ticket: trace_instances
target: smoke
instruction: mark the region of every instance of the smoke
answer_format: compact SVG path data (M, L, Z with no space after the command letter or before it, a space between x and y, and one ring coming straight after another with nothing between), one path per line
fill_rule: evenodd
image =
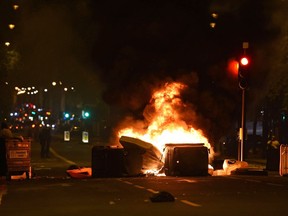
M287 45L287 24L286 13L288 5L286 1L263 1L259 0L253 1L242 0L232 1L223 0L212 3L209 11L219 13L219 24L224 22L224 18L229 18L229 22L235 25L225 25L225 31L231 28L231 32L230 36L234 38L234 43L232 50L238 47L238 51L236 51L236 59L241 54L242 42L249 41L249 47L245 52L250 55L251 69L249 73L249 87L247 90L247 118L253 120L259 112L263 105L266 98L280 89L287 77L285 73L287 66L285 66L287 59L285 60L287 55L285 52Z
M225 0L212 2L200 0L179 2L156 1L144 1L140 3L133 1L109 1L101 2L89 0L48 0L44 1L28 0L23 2L23 8L21 12L21 27L18 39L21 52L21 70L14 74L16 78L27 83L38 83L43 86L56 79L79 87L82 91L82 97L92 103L101 97L111 108L111 119L113 126L120 122L124 124L132 124L136 127L147 127L147 108L153 91L165 83L177 81L184 83L189 87L181 94L181 99L186 105L181 111L181 116L186 122L204 130L211 140L217 140L233 127L231 126L239 116L240 96L237 81L228 78L225 70L227 59L236 58L242 50L242 42L247 40L250 45L248 51L253 57L253 70L248 97L253 98L253 104L248 105L255 108L265 95L272 83L277 83L274 66L279 64L280 55L274 55L275 51L280 50L287 46L284 36L287 25L285 17L285 9L286 1L258 1L241 0L233 1ZM209 24L211 12L219 12L215 32L211 31ZM278 73L283 74L284 69L278 68Z
M262 60L266 60L265 64L261 63L262 69L268 71L267 78L267 87L266 92L270 89L275 87L284 82L285 79L287 79L287 49L288 45L287 38L288 23L286 18L286 12L288 8L288 1L278 1L273 5L273 9L270 15L271 20L267 28L271 29L274 33L273 41L270 43L266 43L262 49L266 51L266 53L262 52L261 54Z
M277 101L281 101L280 97L285 97L281 96L281 92L285 91L285 85L287 78L287 31L288 25L286 17L286 13L288 5L288 1L266 1L263 4L263 16L270 18L265 23L265 34L262 34L252 47L253 51L253 67L251 71L251 79L250 77L251 87L249 90L248 101L249 106L248 113L248 119L257 118L259 115L261 110L265 107L267 102L272 98L272 100L276 99ZM280 104L279 110L280 109L288 105Z
M145 134L153 121L155 121L155 116L166 118L166 120L159 130L167 124L169 125L174 123L179 126L182 125L183 130L188 130L190 127L203 132L204 136L206 136L213 147L223 134L230 133L233 128L234 121L237 116L235 113L237 109L237 103L232 103L234 94L230 92L230 97L225 94L222 95L209 89L203 90L200 85L199 77L194 71L189 73L185 73L181 76L175 79L167 78L154 83L154 87L149 86L151 94L150 95L150 100L146 102L145 106L135 114L135 112L130 112L125 115L114 128L115 137L111 138L111 143L117 143L118 135L117 133L124 128L132 128L141 134ZM154 92L164 88L167 85L172 83L181 83L185 86L177 96L172 99L167 101L173 109L173 113L170 117L161 113L155 107L155 100L158 99L151 96ZM141 98L141 94L136 96ZM225 88L222 89L224 94Z
M52 81L61 81L64 85L75 87L76 91L80 91L84 100L99 98L102 86L97 75L97 71L91 62L91 44L95 39L91 37L88 33L95 35L94 30L88 31L91 24L91 9L89 9L89 1L36 1L30 0L22 2L21 7L20 27L19 34L17 39L21 56L21 70L15 75L17 79L21 80L21 84L32 85L39 85L43 87L49 86Z

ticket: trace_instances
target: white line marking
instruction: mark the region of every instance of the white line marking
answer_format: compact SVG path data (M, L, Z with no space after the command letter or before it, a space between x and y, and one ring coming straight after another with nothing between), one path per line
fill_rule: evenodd
M134 185L134 187L141 189L145 189L145 187L138 185Z
M159 192L160 191L156 191L152 189L147 189L147 191L155 194Z
M121 181L124 183L131 185L133 185L133 183L128 181Z
M69 160L62 156L58 154L55 150L50 147L50 152L56 157L57 157L67 163L71 165L77 164L76 163L70 160Z
M156 191L152 189L146 189L145 187L138 185L134 185L132 182L120 180L120 181L129 185L133 185L135 187L140 189L144 189L148 191L149 192L150 192L154 194L158 193L160 191Z
M181 180L177 180L179 181L191 183L193 183L198 182L196 180L184 179L179 179Z
M179 200L183 203L189 205L193 207L201 207L201 205L193 202L191 202L187 200Z

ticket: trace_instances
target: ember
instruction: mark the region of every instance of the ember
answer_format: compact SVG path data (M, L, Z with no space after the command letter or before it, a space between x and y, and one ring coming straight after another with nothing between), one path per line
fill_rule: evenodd
M181 90L185 89L187 86L178 82L174 82L172 83L166 83L164 87L154 92L149 104L145 108L143 115L145 119L139 126L139 122L130 122L128 127L125 126L120 129L118 133L118 137L129 137L141 140L145 142L150 143L163 155L165 147L165 144L170 143L176 144L191 143L189 144L198 143L203 143L210 151L210 159L213 155L209 141L203 134L202 130L196 129L191 125L187 124L180 112L187 108L186 104L180 99ZM161 161L165 161L163 157Z

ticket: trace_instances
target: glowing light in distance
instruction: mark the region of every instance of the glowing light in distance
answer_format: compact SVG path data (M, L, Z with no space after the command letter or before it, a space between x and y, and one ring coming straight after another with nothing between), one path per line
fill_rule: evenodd
M19 5L15 5L17 4L13 5L13 9L16 10L19 8Z
M8 26L10 30L11 28L11 30L15 28L15 25L14 24L9 24Z

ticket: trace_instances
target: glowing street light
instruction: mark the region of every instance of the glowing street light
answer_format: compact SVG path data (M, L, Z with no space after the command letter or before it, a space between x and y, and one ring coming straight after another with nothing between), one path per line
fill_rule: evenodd
M19 5L15 5L17 4L13 5L13 9L16 10L19 8Z
M11 28L11 30L15 28L15 25L14 24L9 24L8 26L10 30Z

